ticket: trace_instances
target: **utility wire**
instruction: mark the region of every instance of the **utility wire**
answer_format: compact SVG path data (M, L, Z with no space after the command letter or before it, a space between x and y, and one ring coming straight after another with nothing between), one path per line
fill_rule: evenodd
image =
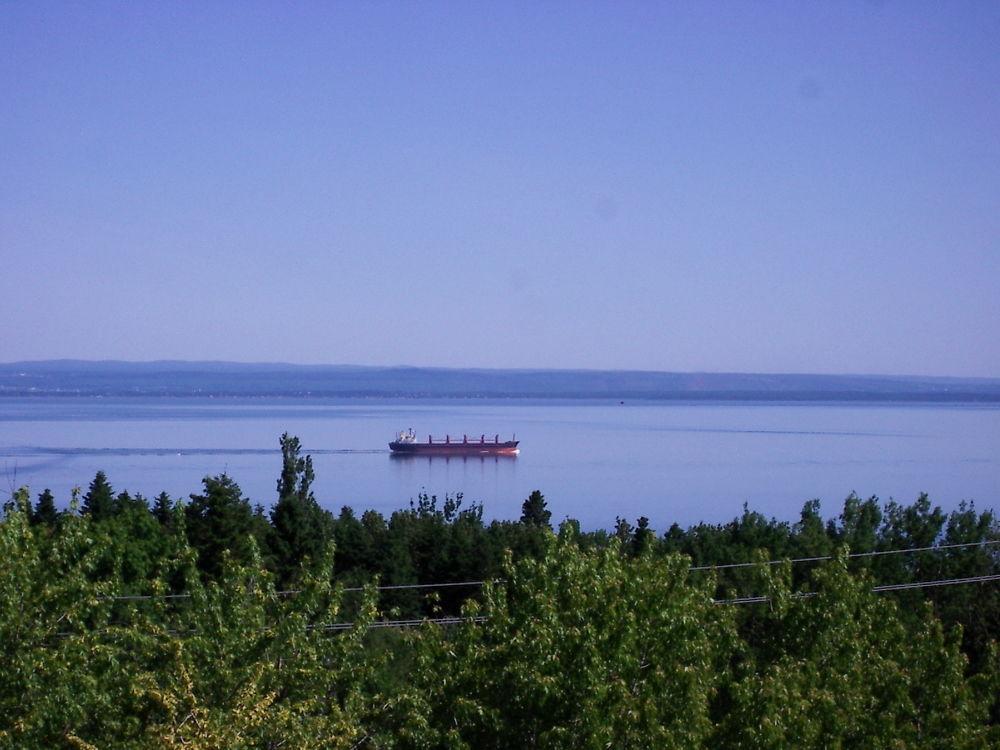
M367 629L398 628L405 628L421 626L431 624L446 626L456 625L468 622L478 624L485 622L488 619L484 616L465 617L459 616L451 616L438 618L383 620L377 620L367 624ZM354 629L358 624L354 622L338 622L306 625L306 631L344 631ZM198 632L195 627L187 630L167 629L160 631L172 637L190 635ZM53 634L53 637L66 638L80 633L60 632ZM104 634L112 632L112 628L105 627L92 632ZM273 630L274 626L261 628L257 632L261 633Z
M374 621L368 624L368 629L391 628L406 628L432 624L447 626L460 624L468 622L478 624L486 622L487 618L483 616L467 617L454 616L450 617L419 619L395 620L386 620ZM310 630L337 631L353 629L357 624L353 622L321 624L306 626Z
M963 578L944 579L896 584L888 584L875 586L870 589L874 593L965 584L990 582L1000 580L1000 574L995 575L986 575ZM719 600L712 600L714 604L744 604L769 603L773 597L765 596L750 596ZM789 595L793 598L807 598L818 596L820 592L794 592Z
M455 587L464 587L481 586L491 581L482 580L471 581L413 584L396 584L375 586L374 589L378 591L406 590L415 589L433 589ZM191 593L174 593L176 594L128 595L109 596L97 597L101 601L141 601L165 599L186 599L191 597ZM302 589L277 590L273 593L278 596L290 596L302 593ZM359 586L355 587L346 587L341 590L345 593L365 591L367 587Z
M972 547L980 547L1000 544L1000 540L929 546L903 549L855 553L848 554L847 558L855 558L914 553L927 551L932 552ZM454 582L402 584L394 584L375 586L375 591L411 590L482 586L488 582L503 583L498 580L473 580ZM760 566L771 566L783 563L783 558L765 561L732 563L709 565L691 566L687 569L692 572L701 571L731 569ZM175 593L177 594L127 595L97 597L101 601L144 601L158 599L184 599L191 598L191 593ZM833 555L796 558L787 561L792 564L833 560ZM273 592L278 596L291 596L301 593L300 588ZM363 592L367 587L363 586L342 588L343 593Z
M986 546L1000 544L1000 540L991 540L978 542L928 546L914 548L854 553L847 554L848 558L870 557L930 551L934 552L938 551L970 547ZM782 564L786 560L780 559L755 562L747 562L692 566L688 569L691 571L700 571L729 569ZM795 558L788 560L791 564L832 560L836 557L832 555Z
M968 583L979 583L1000 580L1000 575L984 575L965 578L945 579L933 581L916 582L892 584L886 584L873 587L872 591L876 592L880 592L944 586L956 585Z
M436 583L414 584L397 584L376 586L375 589L379 591L437 588L481 586L490 581L481 580L476 581L448 582ZM342 589L345 592L359 592L364 591L366 587L351 587ZM280 595L289 595L301 593L297 590L275 592Z
M466 623L481 624L489 619L484 616L463 617L459 616L451 616L437 618L382 620L374 621L365 626L369 629L416 627L431 624L448 626ZM1000 581L1000 574L944 579L897 584L876 585L869 590L873 593L989 582ZM712 599L712 603L718 605L735 605L769 603L773 598L764 594L727 599ZM307 625L305 630L328 631L344 631L354 629L358 623L352 622L331 623ZM789 597L799 599L819 596L821 592L792 592ZM173 636L194 633L195 629L185 631L165 630L166 634ZM56 637L71 637L74 633L63 632L52 634ZM107 628L98 632L108 632ZM264 628L260 632L272 629Z

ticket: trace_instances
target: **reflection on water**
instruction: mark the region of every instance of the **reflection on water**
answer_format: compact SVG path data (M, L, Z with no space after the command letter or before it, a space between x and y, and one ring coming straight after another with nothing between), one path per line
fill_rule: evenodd
M402 487L417 488L422 492L440 495L461 493L468 501L483 503L488 509L491 504L491 498L504 494L516 494L518 457L495 455L444 456L438 455L409 455L392 453L389 462L397 484Z
M392 461L425 461L429 463L438 462L448 463L453 462L490 462L513 461L517 459L517 454L458 455L454 456L427 454L418 454L393 452L389 454Z

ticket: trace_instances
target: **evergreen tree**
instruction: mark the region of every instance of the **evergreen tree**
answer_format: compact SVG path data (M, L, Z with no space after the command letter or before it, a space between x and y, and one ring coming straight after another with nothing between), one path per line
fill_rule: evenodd
M155 498L152 510L153 517L166 529L171 528L174 515L175 504L171 497L165 492L162 492Z
M223 553L229 549L240 561L246 559L249 552L250 539L258 528L250 502L244 497L238 484L227 474L203 478L204 492L200 495L191 495L191 502L185 508L187 533L192 547L198 551L200 568L211 576L218 576L221 570Z
M151 576L168 549L169 538L150 511L146 499L140 494L132 495L124 491L116 497L116 511L114 516L105 526L111 541L109 569L117 567L124 583L129 584L141 584ZM113 562L116 558L117 566Z
M115 510L115 499L113 490L104 472L99 470L90 484L87 492L84 496L81 513L90 516L92 520L97 521L105 520L113 515Z
M38 525L54 526L58 519L59 514L55 507L54 498L50 490L47 487L43 492L39 494L38 501L34 510L31 515L31 523Z
M334 537L336 545L335 564L335 571L338 576L354 572L348 579L353 584L368 579L373 571L380 569L375 566L374 551L367 542L365 528L361 521L357 519L352 508L348 506L343 506L339 516L334 523ZM385 526L384 518L381 525Z
M521 522L528 525L543 526L551 528L550 521L551 517L551 513L546 507L546 502L542 493L538 490L534 490L524 502L522 508Z
M134 501L128 490L123 490L114 498L113 514L117 515L132 508ZM141 495L136 495L141 500Z

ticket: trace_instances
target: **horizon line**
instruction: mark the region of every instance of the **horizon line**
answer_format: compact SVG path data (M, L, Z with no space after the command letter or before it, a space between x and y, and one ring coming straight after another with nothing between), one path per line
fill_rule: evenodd
M977 375L934 375L899 373L873 373L855 372L841 373L796 371L674 370L635 368L565 367L497 367L399 364L385 365L346 363L303 363L275 360L175 359L171 358L144 360L136 360L109 358L92 359L65 357L59 358L0 361L0 367L33 366L52 364L125 365L149 366L164 365L268 367L279 367L309 369L334 368L369 370L413 370L532 373L593 373L744 376L774 376L852 378L893 378L1000 382L1000 375L987 376Z

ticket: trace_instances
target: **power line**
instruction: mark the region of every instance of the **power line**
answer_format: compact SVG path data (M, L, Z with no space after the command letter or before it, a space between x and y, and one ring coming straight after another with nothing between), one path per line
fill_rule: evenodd
M985 541L879 551L855 553L848 554L847 558L854 558L941 551L972 547L980 547L1000 544L1000 540ZM393 584L374 586L375 591L412 590L481 586L491 582L502 583L500 579L451 582L403 584ZM687 569L691 572L777 565L784 563L784 558L764 561L715 564L710 565L691 566ZM98 601L145 601L157 599L191 599L191 593L170 594L122 595L98 597ZM832 555L794 558L787 561L791 564L826 561L836 558ZM302 593L300 588L273 592L278 596L290 596ZM362 586L342 588L343 593L353 593L365 591L368 587Z
M437 618L422 618L372 621L366 625L366 629L397 628L416 627L431 624L448 626L466 623L481 624L489 619L485 616L450 616ZM873 593L989 582L1000 580L1000 574L946 579L874 586L869 590ZM718 600L713 598L712 603L718 605L732 605L769 603L773 598L766 595L758 595ZM344 631L354 629L358 624L354 622L331 623L307 625L305 630L332 631ZM821 592L792 592L790 596L797 599L818 597ZM172 636L194 633L195 629L185 631L173 630L162 631ZM56 637L71 637L73 633L64 632L52 634ZM259 632L263 632L273 628L264 628ZM107 628L98 632L110 632Z
M373 621L367 625L367 629L392 628L406 628L432 624L447 626L468 623L480 624L488 620L485 616L464 617L458 616L451 617L398 620L387 620ZM357 624L353 622L343 622L306 626L310 630L339 631L353 629Z
M854 553L848 554L847 558L871 557L929 551L933 552L961 548L986 546L1000 544L1000 540L990 540L977 542L942 545L936 545L912 548ZM700 571L729 569L781 564L785 562L784 558L766 561L733 563L693 566L689 567L689 571ZM796 558L786 560L792 564L823 561L835 559L833 555Z
M434 589L454 587L464 587L481 586L491 581L482 580L470 581L431 583L403 584L395 584L375 586L374 589L378 591L406 590L415 589ZM142 601L166 599L187 599L193 596L189 593L177 593L173 594L145 594L106 596L98 597L98 601ZM302 589L276 590L273 595L280 596L290 596L302 593ZM361 586L347 587L340 589L345 593L360 592L364 591L369 587Z
M379 591L437 588L481 586L491 581L479 580L477 581L447 582L437 583L413 584L397 584L377 586L374 588ZM359 592L364 591L367 587L356 587L344 588L343 592ZM289 595L301 592L297 590L288 590L290 591L275 592L281 595Z
M874 587L871 589L875 592L893 591L920 588L956 585L968 583L976 583L1000 580L1000 575L983 575L965 578L945 579L931 581L891 584L886 584Z
M996 581L1000 579L1000 574L994 575L985 575L962 578L944 579L896 584L887 584L875 586L870 589L873 593L880 593L892 591L926 588ZM744 604L767 603L771 601L772 597L764 595L762 596L750 596L719 600L712 600L714 604ZM794 592L789 595L793 598L808 598L818 596L821 592Z
M436 618L384 620L378 620L368 623L365 627L369 629L396 628L408 628L432 624L444 626L448 626L469 623L479 624L485 622L488 618L481 616L464 617L460 616L449 616ZM352 630L359 624L355 622L338 622L306 625L306 631L341 631ZM195 628L185 630L171 629L163 629L162 633L173 637L191 635L199 631ZM60 638L71 637L80 633L60 632L52 635ZM102 634L113 632L112 628L105 627L91 632ZM274 629L274 626L259 628L256 632L263 633Z

